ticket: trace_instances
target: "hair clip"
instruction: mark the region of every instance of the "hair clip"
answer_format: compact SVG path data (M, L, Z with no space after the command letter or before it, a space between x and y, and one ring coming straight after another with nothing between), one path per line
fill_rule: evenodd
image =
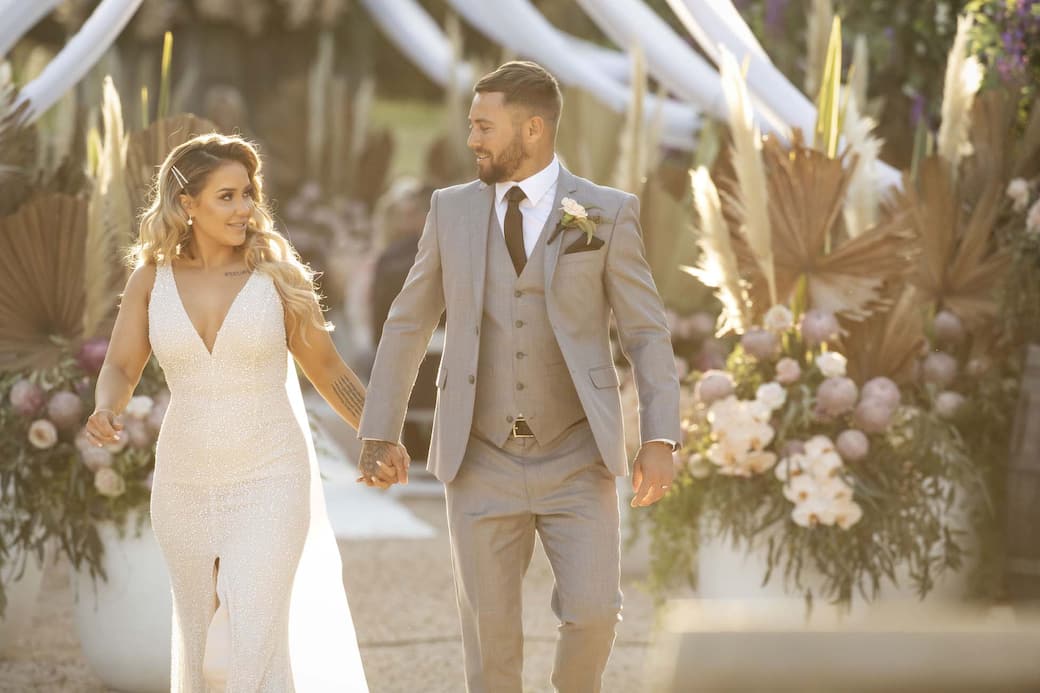
M178 183L182 189L186 189L188 185L188 181L182 173L178 169L175 165L171 166L171 171Z

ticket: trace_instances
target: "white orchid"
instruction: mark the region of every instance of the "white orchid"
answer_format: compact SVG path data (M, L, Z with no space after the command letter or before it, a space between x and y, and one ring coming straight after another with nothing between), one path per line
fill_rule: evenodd
M819 495L819 486L813 478L807 475L800 475L792 478L783 485L783 492L786 498L793 503L798 504L804 503Z
M857 523L862 518L863 512L861 506L851 500L837 503L833 508L836 523L841 529L846 530Z
M797 504L792 512L792 520L801 526L809 528L819 525L829 526L835 524L837 517L835 504L819 497L814 496L802 503Z
M816 365L825 377L840 377L846 375L846 370L847 360L845 356L839 353L831 351L827 351L818 355L815 361Z
M759 386L756 392L756 401L766 405L771 411L775 411L780 408L785 404L787 397L786 391L780 383L776 382L769 382Z

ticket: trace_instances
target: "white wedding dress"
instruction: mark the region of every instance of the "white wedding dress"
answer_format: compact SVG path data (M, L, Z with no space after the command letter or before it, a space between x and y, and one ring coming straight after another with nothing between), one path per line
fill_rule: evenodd
M148 310L150 343L169 384L171 399L158 439L151 505L152 526L169 568L174 605L171 692L196 693L222 689L229 693L283 693L368 692L343 583L341 560L327 514L312 440L294 363L286 345L282 302L269 276L254 271L233 302L209 352L184 309L170 265L158 265Z

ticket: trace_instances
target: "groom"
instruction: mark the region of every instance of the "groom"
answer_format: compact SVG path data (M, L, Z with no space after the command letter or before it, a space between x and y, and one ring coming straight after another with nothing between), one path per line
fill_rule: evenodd
M435 191L414 265L386 320L371 378L360 431L364 443L359 467L368 483L381 486L405 479L395 453L417 369L442 314L447 309L446 341L437 380L438 398L428 467L445 485L452 555L469 693L519 693L522 689L521 583L539 535L556 577L551 605L561 624L551 683L562 693L598 692L621 610L618 499L614 477L628 475L617 377L608 333L613 313L625 355L634 368L640 404L641 447L633 463L634 506L648 506L663 497L673 477L672 451L679 436L679 388L664 311L642 251L637 197L575 177L560 165L553 150L563 100L554 76L532 62L508 62L478 81L469 115L469 147L476 155L479 181ZM594 234L587 236L577 204L585 207ZM563 225L564 206L578 217Z

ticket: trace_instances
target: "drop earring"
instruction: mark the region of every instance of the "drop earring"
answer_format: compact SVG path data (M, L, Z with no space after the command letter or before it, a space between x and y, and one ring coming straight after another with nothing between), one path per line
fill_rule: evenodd
M190 227L194 226L193 225L193 217L189 217L186 224Z

